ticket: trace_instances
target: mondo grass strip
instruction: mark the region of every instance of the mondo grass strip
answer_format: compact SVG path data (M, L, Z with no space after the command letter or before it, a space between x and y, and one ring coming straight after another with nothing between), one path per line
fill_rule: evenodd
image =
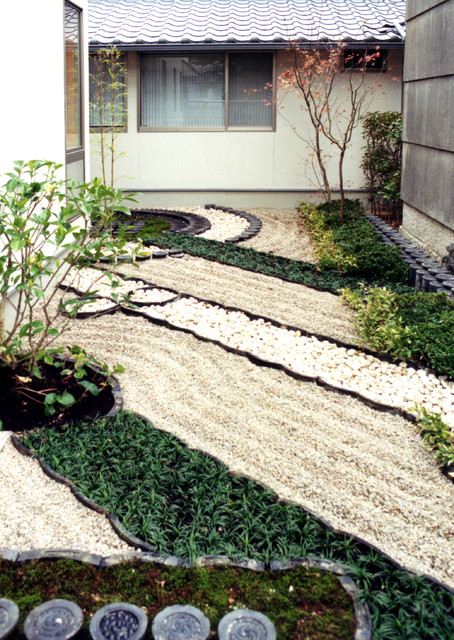
M336 575L310 566L297 566L287 571L269 571L259 573L233 566L176 567L153 564L136 560L101 568L62 559L51 562L42 560L23 565L0 560L0 591L19 606L21 616L20 627L31 610L52 596L76 602L86 614L79 638L86 640L90 638L88 625L93 614L102 607L117 602L134 603L145 611L149 623L162 609L175 604L191 604L204 612L210 620L211 628L215 630L223 616L231 610L244 607L259 611L268 616L275 626L278 640L297 640L303 636L318 640L350 640L368 635L358 636L355 632L355 609L350 595L345 591ZM10 636L11 640L18 640L23 637L19 632ZM370 629L364 625L363 630L366 634Z
M361 283L371 285L380 285L379 280L357 276L341 275L338 270L328 269L323 269L313 264L263 252L250 248L231 243L191 236L186 236L176 233L167 233L157 241L152 237L144 239L144 244L151 244L162 247L180 248L190 255L241 268L250 271L279 278L288 282L300 284L319 290L327 291L337 294L341 288L356 288Z
M76 423L63 430L43 429L27 433L23 442L60 474L68 478L91 500L116 514L124 527L156 548L158 552L193 559L200 555L223 554L235 558L249 557L269 563L273 559L318 556L349 566L350 575L360 589L360 600L370 605L375 637L392 640L399 638L451 640L454 636L454 590L426 576L419 576L405 570L375 548L359 539L335 530L300 506L279 501L275 493L251 480L231 473L225 465L200 451L191 450L174 436L155 429L151 424L132 413L123 412L114 418L96 420L91 423Z

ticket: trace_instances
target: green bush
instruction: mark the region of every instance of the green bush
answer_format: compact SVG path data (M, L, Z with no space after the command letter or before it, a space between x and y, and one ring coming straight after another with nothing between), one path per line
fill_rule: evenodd
M299 206L299 210L315 244L315 251L321 267L333 269L338 269L341 273L351 275L355 274L384 283L391 282L406 282L408 275L408 269L401 259L398 248L384 244L373 226L363 215L363 208L358 199L354 201L346 200L345 205L343 223L340 219L340 202L336 201L314 205L303 202Z
M345 289L342 293L344 300L355 310L357 328L370 347L383 353L387 353L403 360L417 360L434 369L440 374L446 374L450 379L454 379L454 303L443 293L427 293L416 291L409 293L398 293L385 288L364 288L353 291Z
M372 200L376 200L378 195L382 196L385 200L396 203L400 200L401 165L402 131L402 113L390 111L391 112L374 112L366 114L362 119L364 136L366 143L363 159L361 166L366 176L366 187L369 191Z

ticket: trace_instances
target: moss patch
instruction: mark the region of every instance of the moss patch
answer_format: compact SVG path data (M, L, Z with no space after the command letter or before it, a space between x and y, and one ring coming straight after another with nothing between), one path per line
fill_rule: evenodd
M244 569L229 567L177 568L136 561L101 569L67 560L53 561L35 561L25 565L0 560L0 594L17 602L21 613L21 631L26 616L38 604L54 598L65 598L77 603L85 613L84 638L88 638L89 618L101 607L119 601L129 602L146 609L149 622L161 609L174 604L190 604L199 608L210 619L212 631L210 638L217 638L216 629L221 618L231 610L246 607L262 612L275 624L279 640L307 638L325 640L352 639L355 627L354 605L333 574L301 566L287 571L257 573ZM23 636L19 631L12 639L22 640Z

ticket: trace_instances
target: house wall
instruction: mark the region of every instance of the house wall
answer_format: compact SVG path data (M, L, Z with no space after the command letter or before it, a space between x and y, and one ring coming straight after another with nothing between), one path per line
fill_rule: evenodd
M2 2L0 9L0 46L4 63L2 67L2 85L5 90L0 105L0 174L10 171L15 160L45 159L65 164L65 94L64 71L64 0L47 0L41 3L34 0L23 0L19 2ZM84 10L85 17L82 24L86 27L87 0L75 0L72 4ZM88 126L85 126L86 150L89 144ZM85 32L84 43L87 52L87 38ZM84 78L87 83L88 74L85 69ZM84 55L84 66L87 62Z
M64 0L47 0L41 3L34 0L23 0L19 2L2 2L0 8L0 47L3 54L2 79L4 92L0 101L0 188L7 180L5 173L12 171L14 160L46 159L62 164L61 179L65 178L65 65L64 20ZM75 0L71 3L82 10L83 47L85 52L83 60L84 95L88 100L88 42L86 30L88 0ZM89 145L88 109L86 109L86 119L83 125L86 151ZM6 323L11 321L12 313L10 305L6 310ZM17 293L11 289L10 299L14 304L17 299ZM87 177L89 174L89 153L85 159Z
M310 130L307 116L295 95L279 96L275 131L179 131L172 132L138 131L138 101L139 55L130 51L127 59L128 75L128 120L127 133L118 134L116 151L124 153L117 161L116 184L124 189L143 192L139 199L142 206L179 206L201 204L208 202L238 206L294 206L306 195L311 195L319 189L311 168L310 153L305 142L296 135L291 124L297 124L299 135L305 138ZM367 77L372 90L368 110L401 110L402 51L389 51L389 70L382 74L370 73ZM363 142L359 127L354 136L354 141L345 161L345 174L348 187L356 197L361 192L364 180L360 166ZM101 175L98 136L92 133L91 158L92 176ZM286 68L287 52L281 51L277 54L278 74ZM338 183L335 162L330 162L330 178L333 184Z
M406 57L404 72L404 110L402 198L404 202L402 232L416 242L440 257L446 254L446 246L454 241L454 109L454 50L453 46L454 0L414 0L407 3L407 24Z

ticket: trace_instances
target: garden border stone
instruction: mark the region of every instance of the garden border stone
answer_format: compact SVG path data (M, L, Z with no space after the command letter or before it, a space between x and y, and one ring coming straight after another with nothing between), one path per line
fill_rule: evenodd
M377 216L371 213L364 214L368 221L374 225L375 229L385 243L399 247L401 256L410 267L409 284L422 291L431 292L442 292L447 294L450 298L454 298L454 291L444 285L443 280L441 287L434 284L433 278L439 279L439 276L452 276L448 269L434 260L420 248L415 246L407 239ZM429 277L432 277L432 281L428 281ZM434 274L429 272L434 270ZM424 277L428 278L424 282Z
M11 600L4 598L0 598L0 640L4 640L15 631L19 623L20 614L18 606Z
M169 209L162 209L154 208L150 209L144 208L135 208L130 210L134 215L145 214L156 214L151 217L166 219L172 224L172 220L178 220L185 223L185 227L177 230L177 232L187 235L198 235L211 229L211 223L205 217L189 212L185 212Z
M223 211L244 219L249 223L247 228L239 235L226 239L225 242L236 243L252 238L259 233L262 227L262 222L259 218L252 214L242 210L238 210L228 207L220 206L213 204L205 204L205 209L211 209Z

